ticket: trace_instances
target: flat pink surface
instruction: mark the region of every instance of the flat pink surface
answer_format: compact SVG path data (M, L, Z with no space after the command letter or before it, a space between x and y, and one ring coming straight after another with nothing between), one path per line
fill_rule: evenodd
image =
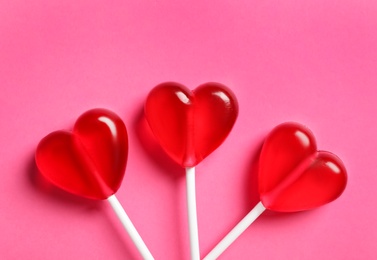
M225 142L197 167L197 196L201 257L205 256L220 240L258 201L255 166L263 139L274 126L285 121L296 121L306 125L315 133L319 149L335 152L344 162L349 172L349 183L343 195L332 203L308 212L289 214L265 213L222 255L221 259L377 259L376 193L377 171L376 149L377 141L377 1L368 0L207 1L85 1L15 1L0 1L0 116L1 120L0 137L1 195L0 202L0 254L2 259L139 259L138 253L106 202L86 201L56 190L41 181L33 159L35 148L41 138L56 129L70 129L78 116L91 108L104 107L112 110L123 118L129 132L130 151L125 178L117 195L147 245L156 259L189 259L184 172L153 146L143 118L143 103L151 88L164 81L177 81L193 89L203 82L216 81L229 86L239 98L240 114L233 130Z

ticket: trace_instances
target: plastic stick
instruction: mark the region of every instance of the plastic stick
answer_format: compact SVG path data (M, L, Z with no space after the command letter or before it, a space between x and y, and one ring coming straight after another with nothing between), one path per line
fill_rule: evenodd
M198 231L197 217L196 204L195 179L195 167L187 167L186 170L186 182L187 202L188 220L189 228L190 242L190 246L191 260L199 260L200 258L199 242Z
M202 260L213 260L218 258L236 239L255 221L265 210L266 209L260 201L237 225L219 242L219 244Z
M111 195L107 200L110 204L129 235L135 245L143 258L143 259L148 260L154 260L154 259L141 237L134 226L118 200L115 195Z

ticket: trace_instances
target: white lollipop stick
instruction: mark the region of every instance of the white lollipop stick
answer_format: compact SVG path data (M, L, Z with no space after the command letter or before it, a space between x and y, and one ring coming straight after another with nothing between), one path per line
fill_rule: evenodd
M199 242L198 231L197 217L196 204L195 179L195 167L187 167L186 170L186 180L187 202L188 218L190 241L190 246L191 260L200 260Z
M219 242L219 244L202 260L213 260L218 258L236 239L255 221L265 210L266 209L260 201L237 225Z
M113 195L107 198L107 199L114 211L126 230L139 252L145 260L154 260L153 256L152 255L143 241L141 237L134 226L118 200L115 195Z

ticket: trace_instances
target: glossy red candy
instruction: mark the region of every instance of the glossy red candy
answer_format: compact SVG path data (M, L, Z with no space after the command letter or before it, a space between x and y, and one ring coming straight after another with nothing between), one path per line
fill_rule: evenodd
M79 117L75 124L72 132L64 131L58 131L51 133L41 140L37 148L35 156L37 166L42 174L51 182L60 188L67 191L80 196L92 199L105 199L114 194L119 188L125 172L128 152L128 141L126 128L123 122L117 115L110 111L103 109L93 109L85 113Z
M171 158L183 167L191 167L196 165L221 145L231 130L236 120L238 113L238 104L236 98L230 89L218 83L206 83L191 91L184 86L178 83L169 82L160 84L151 91L147 98L145 106L145 112L146 118L154 134L165 151Z
M260 155L259 182L259 190L261 201L266 208L271 210L283 212L289 212L300 211L314 208L332 201L341 195L346 186L347 180L347 175L346 170L342 162L338 157L331 153L323 151L317 151L315 139L310 130L300 124L294 123L285 123L276 127L268 136L265 141Z

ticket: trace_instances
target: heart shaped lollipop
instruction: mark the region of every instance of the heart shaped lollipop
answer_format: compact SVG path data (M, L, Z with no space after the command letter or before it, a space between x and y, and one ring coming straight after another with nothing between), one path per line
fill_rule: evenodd
M260 156L259 181L259 190L261 202L256 205L204 259L209 260L215 259L230 246L233 241L239 236L263 213L266 208L271 210L283 212L292 212L310 209L323 205L332 201L339 197L346 187L347 179L347 174L344 166L342 162L338 157L331 153L317 150L314 136L308 128L296 123L284 123L273 129L264 142Z
M205 83L191 91L179 83L167 82L159 85L152 90L148 96L145 106L145 115L152 131L162 147L169 156L181 166L186 168L187 192L187 199L190 239L191 259L194 260L200 259L196 206L195 183L195 166L221 145L229 133L233 126L238 114L238 104L236 98L230 89L218 83Z
M293 212L311 209L322 205L332 201L338 197L342 193L345 188L347 180L346 170L341 160L335 155L331 153L322 151L317 151L315 139L313 135L309 129L296 123L285 123L276 127L265 140L260 156L259 183L259 190L261 202L267 209L284 212Z
M35 156L37 166L44 177L58 187L69 192L89 199L102 200L107 199L137 248L144 259L154 259L121 205L115 196L115 192L119 189L123 178L126 166L128 151L128 141L126 128L122 120L114 113L108 110L102 109L94 109L86 112L77 119L72 132L64 131L57 131L50 134L41 140L37 148Z
M148 96L145 106L145 112L146 118L153 132L160 144L168 155L175 161L183 167L190 167L195 166L216 149L226 138L234 124L238 114L238 105L237 100L231 90L224 86L218 83L206 83L201 85L193 91L178 83L168 82L159 85L152 90Z
M123 122L117 115L110 111L103 109L94 109L85 113L78 118L75 124L72 132L62 131L57 131L48 135L39 142L35 156L37 166L44 177L60 188L69 192L86 198L102 200L106 199L115 193L120 186L123 178L126 166L128 150L128 143L126 127Z

